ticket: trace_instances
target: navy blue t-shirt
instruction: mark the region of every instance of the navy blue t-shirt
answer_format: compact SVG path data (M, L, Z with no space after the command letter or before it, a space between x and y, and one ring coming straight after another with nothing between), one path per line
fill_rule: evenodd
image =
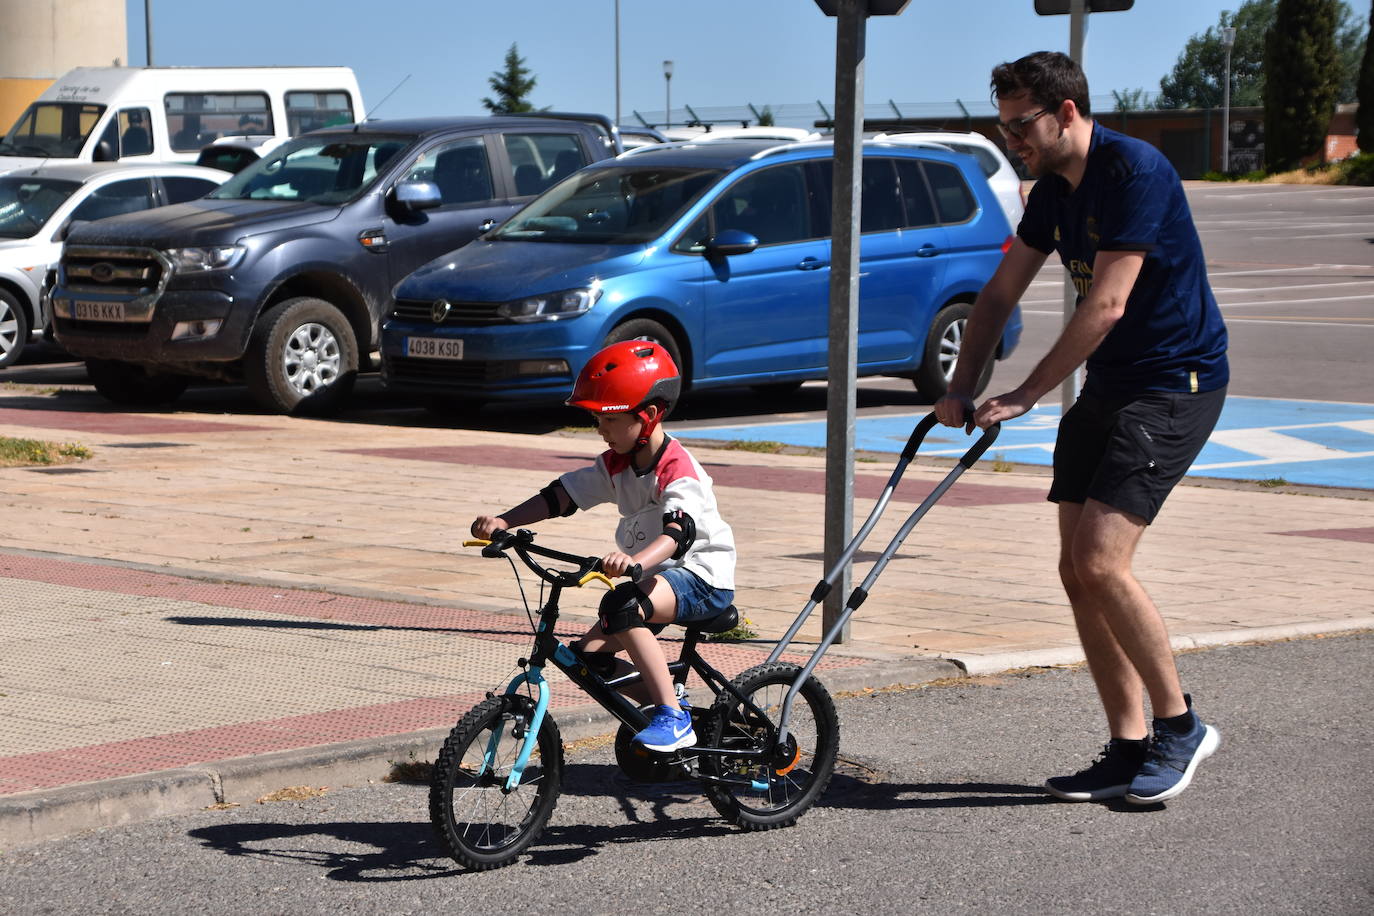
M1098 251L1141 251L1146 256L1121 318L1089 358L1084 392L1096 395L1127 396L1146 391L1211 391L1228 384L1227 332L1206 275L1204 256L1178 174L1156 147L1095 124L1083 179L1071 192L1067 180L1056 173L1045 176L1033 187L1017 234L1029 246L1047 255L1057 251L1073 279L1080 303L1092 284L1095 256Z

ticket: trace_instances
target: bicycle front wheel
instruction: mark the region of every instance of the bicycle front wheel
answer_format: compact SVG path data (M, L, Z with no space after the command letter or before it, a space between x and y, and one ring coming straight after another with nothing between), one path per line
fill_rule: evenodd
M791 825L821 796L832 775L838 749L839 722L832 698L816 678L807 679L791 709L788 740L767 760L702 755L703 770L725 781L706 784L705 792L711 803L724 818L747 830L760 830ZM737 692L750 700L763 716L741 702L729 691L721 691L711 711L707 746L729 749L767 747L780 717L786 695L802 669L789 663L768 663L747 670L730 682Z
M560 789L563 760L561 737L552 716L545 714L534 747L516 788L508 790L506 784L533 716L534 706L526 697L508 695L490 698L469 711L450 733L434 766L429 802L431 822L452 858L472 870L486 870L509 864L541 834L555 806Z

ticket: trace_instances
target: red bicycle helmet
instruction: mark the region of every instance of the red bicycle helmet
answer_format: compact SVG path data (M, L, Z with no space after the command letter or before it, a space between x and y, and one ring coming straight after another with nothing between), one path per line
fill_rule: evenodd
M629 340L607 346L592 357L579 374L567 404L589 411L594 415L625 412L635 414L645 426L636 442L641 447L647 443L653 430L673 406L680 395L681 375L669 353L660 344L645 340ZM663 401L663 411L652 422L643 415L643 408L653 401Z

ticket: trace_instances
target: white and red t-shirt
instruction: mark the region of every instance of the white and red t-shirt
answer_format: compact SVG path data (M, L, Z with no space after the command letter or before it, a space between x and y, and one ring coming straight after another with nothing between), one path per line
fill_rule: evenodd
M710 477L680 442L669 437L656 462L648 470L635 471L629 457L607 449L592 465L561 475L561 483L578 508L585 510L602 503L615 502L622 517L615 532L618 549L632 555L663 533L663 514L680 509L692 517L696 527L696 540L682 559L670 559L644 573L650 575L671 567L684 566L714 587L734 590L735 550L732 531L718 511Z

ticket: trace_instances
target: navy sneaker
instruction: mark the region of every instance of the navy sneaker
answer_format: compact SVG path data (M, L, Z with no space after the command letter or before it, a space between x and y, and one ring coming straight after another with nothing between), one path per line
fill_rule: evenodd
M1070 776L1051 777L1044 786L1053 796L1068 801L1096 801L1124 796L1146 757L1148 742L1113 738L1104 747L1097 759L1088 767Z
M695 745L696 737L689 714L678 707L660 705L656 708L649 725L634 736L633 741L650 750L661 752L668 752Z
M1156 719L1150 752L1132 782L1124 798L1128 803L1140 805L1156 804L1175 797L1190 785L1200 762L1214 753L1220 743L1220 734L1216 729L1201 722L1192 708L1191 697L1185 697L1193 725L1187 733L1179 734Z

